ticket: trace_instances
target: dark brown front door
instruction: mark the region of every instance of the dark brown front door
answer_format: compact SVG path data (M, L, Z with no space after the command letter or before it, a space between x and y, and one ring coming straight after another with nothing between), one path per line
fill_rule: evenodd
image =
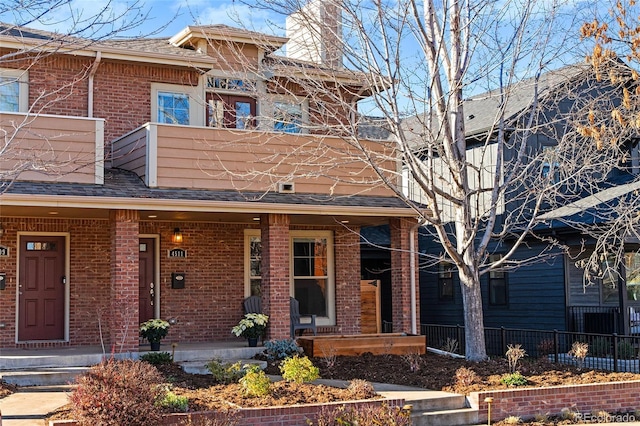
M139 319L140 323L150 319L154 318L154 311L155 295L157 288L155 281L155 240L151 238L140 238L139 263Z
M66 285L65 268L65 238L60 236L24 236L20 238L19 303L18 341L43 340L64 340L65 308L65 289Z

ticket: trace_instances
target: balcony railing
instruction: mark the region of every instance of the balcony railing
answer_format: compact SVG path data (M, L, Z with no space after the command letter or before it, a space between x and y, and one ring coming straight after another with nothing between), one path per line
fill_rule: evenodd
M0 175L5 180L15 179L20 180L47 181L102 184L104 180L104 120L89 118L35 114L9 113L1 112L0 117L0 129L2 133L4 149L0 158Z
M361 141L364 150L338 137L245 130L237 130L149 123L113 142L113 166L133 171L143 178L149 187L166 187L202 189L253 191L277 191L279 183L293 184L285 188L296 192L339 195L393 196L393 192L387 187L371 164L375 164L384 176L394 182L399 178L397 158L393 147L388 144L372 141Z

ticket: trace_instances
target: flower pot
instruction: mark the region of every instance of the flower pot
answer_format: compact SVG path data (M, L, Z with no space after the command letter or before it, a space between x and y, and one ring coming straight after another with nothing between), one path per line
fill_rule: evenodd
M251 347L257 347L258 339L259 338L248 338L248 346Z
M151 343L150 341L151 351L159 351L160 349L160 345L161 345L160 341L152 341Z

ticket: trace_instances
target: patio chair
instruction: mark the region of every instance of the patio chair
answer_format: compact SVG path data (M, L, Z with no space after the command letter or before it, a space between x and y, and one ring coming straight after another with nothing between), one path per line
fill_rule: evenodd
M305 329L309 329L312 330L313 334L317 335L316 319L316 315L310 315L311 321L309 322L301 322L301 316L299 310L299 301L291 296L290 301L290 310L291 332L291 338L294 339L296 335L296 330L301 330L301 336Z
M261 304L261 297L259 296L250 296L245 299L243 303L244 310L245 314L252 313L262 313Z

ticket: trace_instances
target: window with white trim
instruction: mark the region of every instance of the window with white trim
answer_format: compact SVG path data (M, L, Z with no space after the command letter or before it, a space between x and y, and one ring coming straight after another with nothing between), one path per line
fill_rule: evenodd
M0 69L0 111L15 112L27 112L28 108L28 72L23 70L7 69Z
M261 296L261 252L262 248L261 243L260 230L245 230L245 294L247 297L252 296Z
M335 325L335 283L334 276L333 235L331 231L290 231L290 295L298 300L300 304L300 314L305 315L317 315L317 324L322 325ZM260 295L261 271L260 265L261 257L260 230L245 230L245 296Z
M302 103L276 101L274 104L274 130L289 133L301 133L302 131L304 109Z
M202 98L199 87L186 86L156 83L152 84L151 121L159 123L185 125L203 125L204 112L201 107L202 102L197 101Z

